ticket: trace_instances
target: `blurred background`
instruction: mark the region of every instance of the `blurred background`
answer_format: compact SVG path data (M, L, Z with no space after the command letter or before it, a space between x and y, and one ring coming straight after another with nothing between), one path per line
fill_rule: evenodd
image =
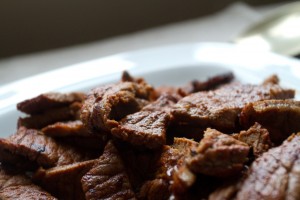
M275 8L292 1L274 0L247 0L238 2L233 0L190 0L186 1L180 0L92 0L86 1L72 0L53 0L49 1L41 0L28 0L24 1L10 0L1 0L0 5L0 85L34 74L111 54L161 45L190 42L213 41L225 42L229 41L250 24L261 19Z

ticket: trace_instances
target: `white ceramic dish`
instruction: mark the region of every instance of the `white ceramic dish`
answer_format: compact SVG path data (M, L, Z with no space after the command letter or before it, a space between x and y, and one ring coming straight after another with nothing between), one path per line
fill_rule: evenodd
M237 79L243 82L258 83L268 76L275 73L279 75L282 86L297 89L296 99L300 99L300 61L295 59L285 57L270 53L251 50L224 43L199 43L197 44L185 44L162 47L143 50L125 53L86 62L67 67L35 76L0 87L0 137L5 137L15 132L16 128L17 119L21 114L15 109L16 103L44 92L53 91L59 91L63 92L72 91L86 91L98 85L119 80L122 71L127 70L135 76L144 76L148 82L154 85L181 85L193 79L197 79L204 80L208 77L227 71L233 71Z

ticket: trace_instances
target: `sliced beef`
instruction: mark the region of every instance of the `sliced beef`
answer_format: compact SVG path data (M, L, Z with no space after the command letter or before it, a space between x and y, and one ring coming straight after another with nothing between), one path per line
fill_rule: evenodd
M69 105L75 102L81 102L85 99L85 94L77 92L69 93L63 94L65 93L58 93L50 92L52 93L48 93L42 94L38 96L28 100L26 100L17 104L17 109L25 113L30 114L35 114L42 113L48 110L60 107L64 107Z
M182 125L188 125L202 127L210 127L215 128L221 131L233 131L238 128L238 116L244 106L248 103L266 99L284 99L293 98L295 91L288 89L283 89L277 85L246 85L236 84L211 91L194 93L182 99L176 104L172 110L173 122Z
M78 102L75 102L69 106L52 109L40 114L35 114L27 117L21 118L19 118L18 123L18 127L24 126L28 128L40 129L50 124L52 124L56 122L63 121L75 120L79 118L79 112L81 108L82 104Z
M272 75L268 77L264 80L262 84L264 85L271 84L279 84L280 81L278 76L274 74L275 75Z
M153 149L160 147L166 143L166 130L169 120L169 116L165 112L159 111L153 111L155 112L147 111L141 111L136 113L129 115L122 119L117 127L111 130L112 135L123 140L128 142L134 145L143 146Z
M109 85L100 87L95 89L89 94L87 99L85 102L81 112L81 118L84 124L91 130L100 130L109 131L116 126L117 122L126 116L126 115L134 113L138 111L147 104L150 99L153 88L145 83L140 84L133 82L122 82L113 85Z
M33 184L28 178L23 175L15 174L14 173L10 173L2 169L0 169L0 199L5 200L55 200L57 199L36 185Z
M31 162L36 163L46 168L55 166L59 166L90 159L92 156L85 152L74 148L68 145L64 145L58 142L52 138L47 136L36 130L32 129L27 129L24 127L20 127L16 134L12 135L7 139L0 139L0 161L4 163L15 165L22 165L21 161L27 161ZM21 160L18 159L21 158Z
M212 90L223 84L231 82L234 78L234 76L232 72L228 72L228 73L221 74L207 79L206 81L201 81L195 80L191 82L185 86L181 87L179 93L183 95L184 96L186 96L193 93L201 91L205 91Z
M233 135L234 138L247 144L252 148L252 152L255 158L259 157L261 155L265 152L269 150L273 145L270 139L268 130L262 127L259 123L255 123L255 124L245 131L241 131L239 134Z
M169 111L174 104L179 100L178 97L175 96L170 94L163 94L155 101L150 103L144 107L143 108L142 110L147 111L164 111L169 112Z
M154 178L145 182L141 189L139 193L139 199L151 199L156 200L165 199L169 199L174 192L174 188L172 188L173 179L173 175L177 169L181 167L184 163L186 156L190 154L190 149L196 147L198 143L188 139L182 138L174 138L174 145L170 146L165 145L162 149L160 157L155 164L156 171L154 175ZM160 191L159 193L155 193L154 191Z
M227 177L239 173L243 168L248 156L249 150L249 146L246 144L216 130L208 128L205 132L204 137L200 142L198 147L196 149L192 149L191 157L187 158L186 162L188 167L192 172L196 173L200 173L206 175L220 177Z
M236 199L258 199L262 200L273 199L288 199L295 200L300 199L300 155L300 133L296 134L287 139L281 146L271 149L256 160L252 164L249 170L247 178L243 182L237 194Z
M78 136L89 137L93 135L90 131L89 132L80 120L76 120L74 121L62 122L58 122L47 126L42 129L41 131L46 135L53 137L61 137L74 136Z
M300 101L290 100L267 100L263 101L259 101L247 104L243 109L241 113L240 120L242 125L246 128L253 125L255 122L259 122L262 125L267 128L270 133L271 140L276 144L280 144L284 140L292 133L300 131Z
M95 160L90 160L88 161L80 162L68 165L60 166L48 169L41 168L34 174L33 179L36 182L46 190L60 199L69 200L77 199L78 200L85 200L85 195L82 189L81 178L91 169L95 162Z
M106 146L103 155L97 160L95 164L90 171L83 176L81 181L83 190L85 194L87 200L110 199L135 199L135 195L133 191L125 168L122 160L120 156L118 151L112 142L109 142Z

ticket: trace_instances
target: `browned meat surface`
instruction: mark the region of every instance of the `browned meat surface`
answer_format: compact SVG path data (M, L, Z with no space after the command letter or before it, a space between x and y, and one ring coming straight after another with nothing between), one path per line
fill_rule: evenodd
M295 91L288 89L283 89L277 85L246 85L236 84L230 86L221 88L213 91L194 93L180 100L174 107L172 111L173 119L174 123L203 127L211 127L223 131L234 131L238 125L238 116L244 106L248 103L266 99L282 99L293 98Z
M227 73L226 73L209 78L205 81L201 81L195 80L191 82L187 85L179 89L180 91L178 92L184 96L189 95L189 94L201 91L205 91L214 89L223 84L231 82L234 78L234 77L233 73L229 72Z
M183 97L182 94L178 93L181 91L177 88L179 87L175 87L163 85L164 86L159 86L155 88L155 95L154 93L155 99L158 99L160 96L165 95L171 95L179 99L181 99Z
M209 195L208 200L235 200L236 193L238 192L240 185L239 179L237 178L235 178L235 179L227 181L225 185L221 186L214 191Z
M0 161L4 163L8 163L14 165L18 165L19 159L21 156L22 160L27 160L35 162L44 167L60 166L89 159L91 157L86 153L78 150L70 146L61 144L56 141L52 138L44 135L36 130L32 129L26 129L25 127L21 127L16 134L12 135L7 139L0 139ZM4 154L5 156L1 156Z
M197 146L197 142L183 138L174 138L174 145L170 146L165 145L162 150L160 157L155 164L156 171L153 179L148 181L142 186L139 196L142 199L151 199L155 200L164 199L168 199L174 191L171 185L173 182L173 175L177 169L181 167L184 163L185 158L190 154L190 151L193 147ZM159 194L151 191L161 191Z
M79 120L75 120L77 121L59 122L46 126L41 131L46 135L53 137L59 137L74 136L78 136L89 137L93 135L93 134L84 127L82 122Z
M97 160L95 164L92 168L88 173L84 175L81 181L83 190L85 194L87 200L113 199L135 199L135 195L133 191L125 168L118 151L111 141L106 146L104 152L101 157Z
M263 85L270 84L279 84L280 81L278 76L276 75L271 75L271 76L266 78L263 82Z
M256 123L246 131L241 131L239 134L233 135L233 137L240 141L241 141L249 145L252 149L253 154L256 158L263 154L263 153L267 151L273 146L269 136L269 134L268 130L262 127L259 123Z
M153 90L152 87L145 83L140 84L133 82L122 82L117 84L105 86L100 87L95 89L89 94L87 99L84 103L81 113L81 118L84 124L91 130L100 130L109 131L116 126L117 122L123 118L127 115L138 111L145 106L149 99Z
M196 149L192 149L191 156L186 160L188 168L195 173L199 173L211 176L222 177L227 177L239 173L243 168L248 156L249 150L249 146L243 142L239 141L228 135L222 133L214 129L209 129L209 128L205 131L204 138L200 142L198 147Z
M54 195L59 199L70 200L76 199L77 200L85 200L85 195L82 189L81 178L91 169L95 162L95 160L90 160L88 161L80 162L68 165L51 168L46 170L41 168L34 175L32 179L49 192Z
M164 110L164 111L168 112L175 103L179 100L176 96L168 94L163 94L155 101L150 103L144 107L143 108L142 110L147 111L160 111Z
M122 82L132 82L141 83L145 83L146 81L142 78L136 78L132 76L126 71L125 70L122 74L121 79Z
M143 146L152 149L160 147L166 143L166 130L169 120L169 116L165 112L159 111L152 112L150 111L142 111L129 115L122 119L117 127L111 130L112 135L123 140L128 142L134 145Z
M282 199L296 200L300 199L300 139L300 133L292 136L284 142L281 146L271 149L256 160L252 164L249 170L249 174L245 180L242 184L240 189L237 194L236 199L250 199L269 200L273 199L284 200Z
M35 114L27 117L21 118L19 118L18 123L18 127L24 126L28 128L32 128L39 129L44 127L50 124L61 121L65 121L74 120L78 119L79 112L82 105L81 103L75 102L69 106L65 107L56 108L56 109L49 110L41 114Z
M61 93L57 93L51 92L53 93L48 93L42 94L38 96L28 100L26 100L17 104L17 109L25 113L30 114L35 114L42 113L48 110L60 107L64 107L69 105L73 103L74 102L80 102L84 100L85 96L85 94L76 92L72 93L65 94Z
M33 184L29 179L22 175L8 173L2 169L0 169L0 199L3 200L56 200L56 198L52 196L48 193L36 185Z
M267 128L270 133L271 140L278 145L280 143L293 133L300 131L300 101L290 100L266 100L264 101L260 101L247 104L243 109L241 113L240 120L242 125L245 127L253 126L254 122L258 122L262 125Z

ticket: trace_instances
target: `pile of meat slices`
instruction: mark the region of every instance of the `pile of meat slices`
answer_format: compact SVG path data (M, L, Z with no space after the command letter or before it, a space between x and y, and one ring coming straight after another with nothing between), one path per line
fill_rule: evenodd
M125 71L119 83L100 86L90 91L87 95L82 93L46 93L18 104L17 108L28 115L19 119L17 132L6 139L0 139L0 199L85 199L89 200L104 199L208 199L212 200L269 199L300 199L300 132L300 102L293 99L295 94L294 90L280 87L278 76L272 76L259 85L242 84L234 80L232 73L218 75L203 82L195 81L181 87L162 86L154 88L141 78L133 78Z

